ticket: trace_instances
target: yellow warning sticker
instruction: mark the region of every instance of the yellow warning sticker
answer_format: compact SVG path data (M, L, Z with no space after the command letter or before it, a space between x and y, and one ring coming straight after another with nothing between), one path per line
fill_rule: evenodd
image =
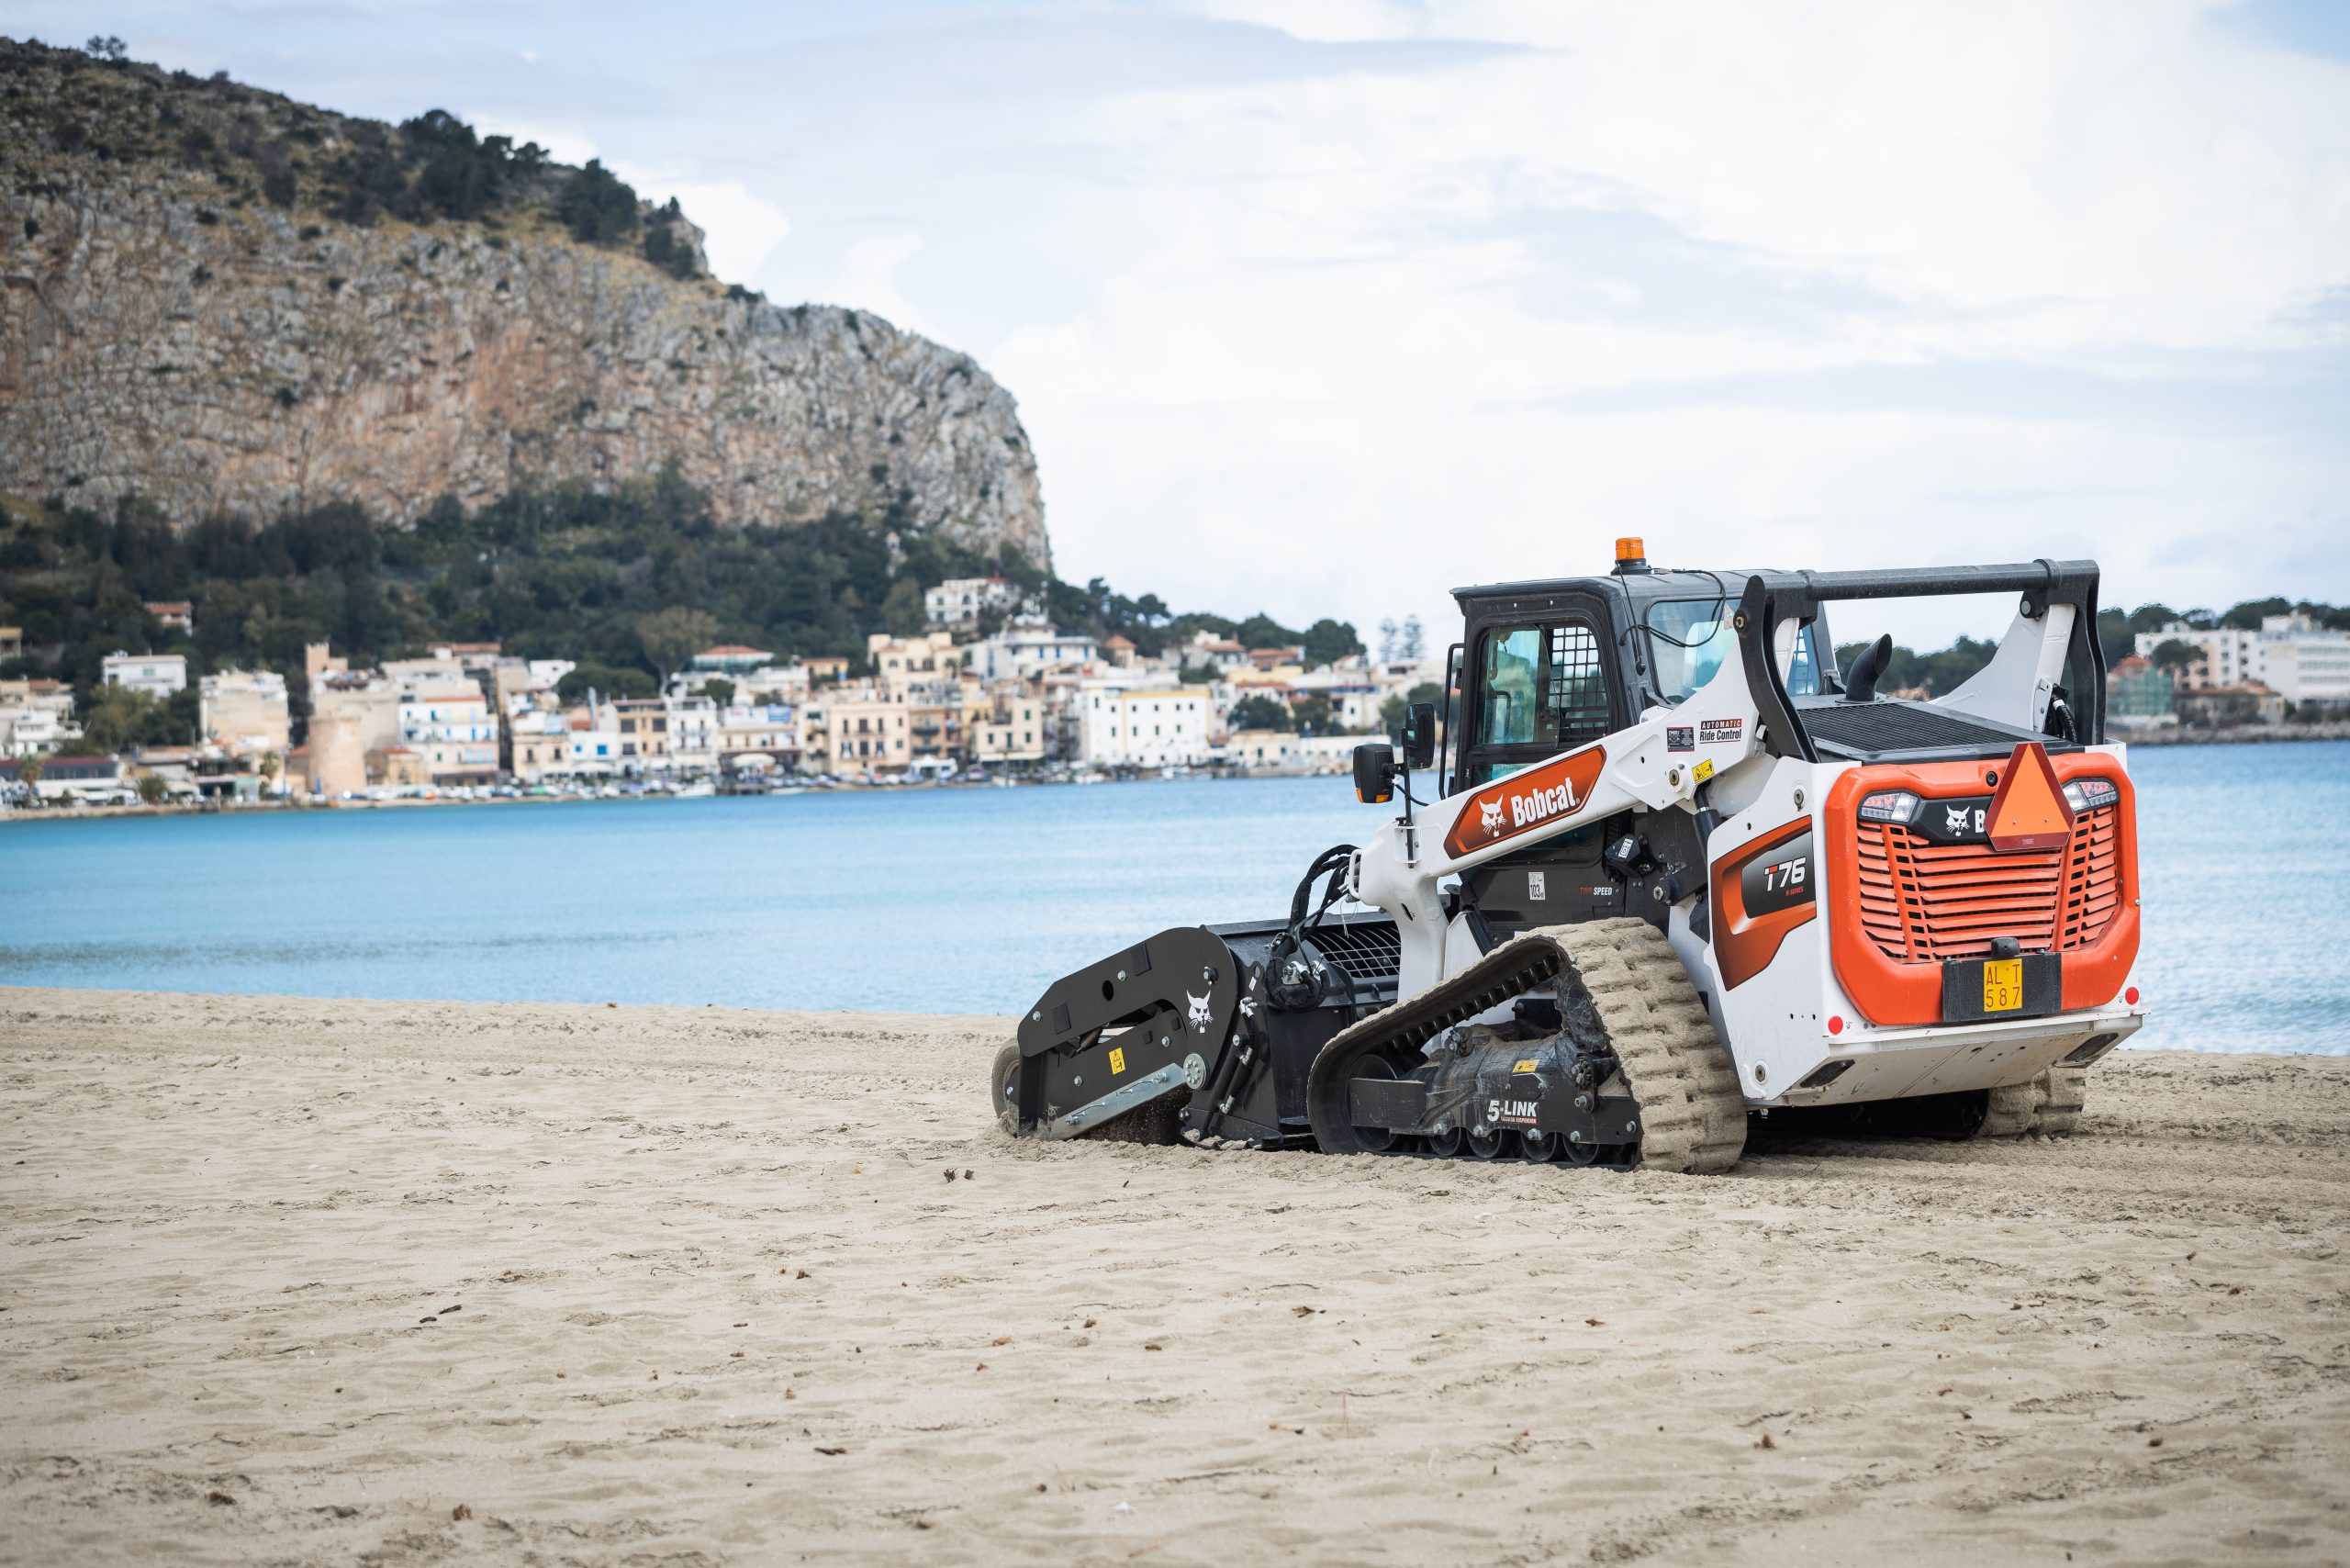
M1513 1072L1521 1074L1537 1072L1539 1064L1537 1058L1520 1058L1514 1064Z
M1109 1052L1109 1063L1113 1075L1121 1073L1125 1070L1125 1058L1122 1047L1113 1047Z
M1715 772L1715 764L1709 759L1698 760L1693 767L1692 773L1695 781L1702 783L1710 778Z

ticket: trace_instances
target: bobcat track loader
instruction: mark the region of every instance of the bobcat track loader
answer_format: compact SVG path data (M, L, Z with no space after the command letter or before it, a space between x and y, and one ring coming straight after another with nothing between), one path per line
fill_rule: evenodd
M1751 1128L1868 1126L1956 1138L2069 1131L2080 1113L2087 1067L2142 1025L2133 794L2121 746L2106 744L2094 562L1838 573L1653 570L1627 539L1610 576L1457 589L1465 629L1448 663L1457 718L1438 755L1435 705L1415 707L1395 745L1364 745L1353 756L1358 798L1402 807L1362 844L1327 850L1308 867L1283 921L1161 931L1047 987L996 1060L987 1091L1002 1128L1017 1137L1099 1137L1719 1172L1738 1161ZM1835 668L1826 611L1838 601L1996 592L2019 596L2014 616L1986 667L1929 701L1878 692L1890 638Z

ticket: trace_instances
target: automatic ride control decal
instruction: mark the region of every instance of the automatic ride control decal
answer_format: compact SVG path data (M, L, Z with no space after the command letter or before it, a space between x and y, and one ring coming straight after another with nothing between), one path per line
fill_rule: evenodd
M1456 858L1583 812L1606 762L1605 745L1595 745L1481 787L1465 798L1443 843L1448 856Z

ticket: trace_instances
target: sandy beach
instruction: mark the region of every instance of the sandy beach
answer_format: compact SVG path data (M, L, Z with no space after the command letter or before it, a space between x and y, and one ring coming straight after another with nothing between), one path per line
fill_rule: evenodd
M1511 1562L1869 1563L2337 1562L2350 1556L2350 1059L2121 1053L2094 1074L2083 1136L2001 1146L1843 1142L1762 1147L1725 1178L1002 1141L974 1087L1007 1027L997 1019L358 1002L1 990L0 1558L11 1562Z

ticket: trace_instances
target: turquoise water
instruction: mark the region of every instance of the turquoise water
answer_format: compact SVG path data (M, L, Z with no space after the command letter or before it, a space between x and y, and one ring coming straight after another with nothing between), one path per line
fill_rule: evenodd
M415 809L17 823L0 828L0 984L460 1000L536 1000L1002 1013L1019 1011L1052 977L1167 924L1275 916L1313 854L1365 834L1384 813L1355 803L1344 779L1321 778ZM2135 755L2148 935L2140 974L2154 1017L2138 1044L2224 1050L2350 1051L2350 742L2142 750Z

